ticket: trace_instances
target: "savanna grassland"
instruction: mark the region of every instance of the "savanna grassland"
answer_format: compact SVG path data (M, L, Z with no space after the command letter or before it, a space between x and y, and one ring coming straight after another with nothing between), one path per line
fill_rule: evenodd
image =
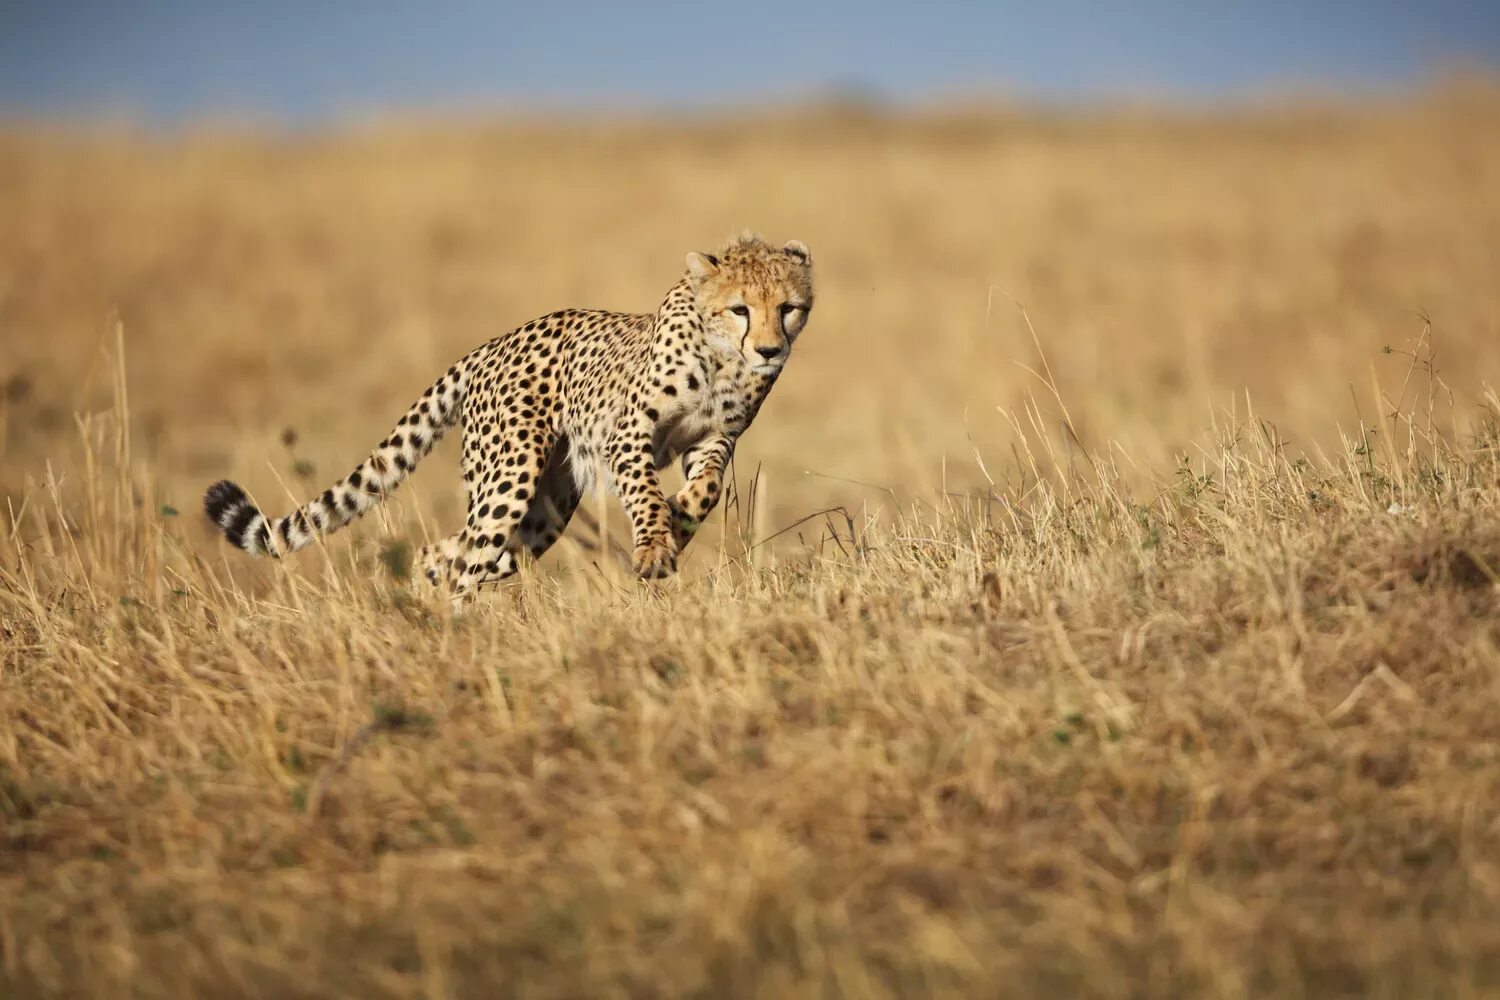
M407 122L321 132L68 130L13 123L0 132L0 996L1481 996L1500 992L1500 140L1500 93L1481 87L1368 105L1054 116L971 108L901 116L845 107L684 120ZM623 517L598 503L542 563L457 613L402 581L413 547L456 527L463 503L451 440L374 516L285 564L251 561L219 540L198 509L204 486L230 476L272 507L320 490L364 455L437 372L482 339L564 304L652 310L692 249L707 250L742 225L812 246L820 299L785 375L737 455L733 493L664 585L639 585L622 564Z

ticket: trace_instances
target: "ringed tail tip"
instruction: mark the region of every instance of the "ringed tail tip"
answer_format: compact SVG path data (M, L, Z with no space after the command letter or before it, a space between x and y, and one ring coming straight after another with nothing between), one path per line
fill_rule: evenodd
M241 487L230 481L224 480L215 483L208 488L204 496L204 509L206 514L223 532L230 543L246 552L257 553L264 551L251 532L258 526L264 527L264 518Z
M204 508L208 517L221 527L225 527L223 515L240 504L248 502L248 496L241 487L231 481L222 480L209 486L204 495Z

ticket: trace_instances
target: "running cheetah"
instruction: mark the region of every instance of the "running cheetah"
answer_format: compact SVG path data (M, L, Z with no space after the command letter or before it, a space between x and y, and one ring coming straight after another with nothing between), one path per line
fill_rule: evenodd
M669 576L693 531L720 499L723 477L738 438L749 427L780 373L813 305L810 251L796 240L778 249L746 232L715 254L687 253L686 271L654 314L628 314L591 310L564 310L533 320L478 347L447 370L398 421L394 431L348 476L288 516L268 520L238 485L225 480L205 492L205 512L233 544L251 554L285 555L351 522L382 501L454 423L463 423L463 476L469 499L464 529L420 550L416 569L455 596L515 574L521 550L537 558L561 535L583 494L591 490L602 468L633 524L633 570L643 579ZM657 472L679 456L687 481L673 497L664 497Z

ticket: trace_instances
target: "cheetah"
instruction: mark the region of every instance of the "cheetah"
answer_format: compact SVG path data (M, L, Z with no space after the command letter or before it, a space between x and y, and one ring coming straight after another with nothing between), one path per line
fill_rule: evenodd
M532 320L477 347L440 375L366 459L340 481L286 517L268 519L237 484L226 480L207 488L204 511L232 544L250 554L283 557L348 524L383 501L454 424L462 424L462 475L468 495L464 528L418 551L415 573L456 597L514 575L523 552L539 558L564 531L582 496L602 480L620 499L632 524L634 572L642 579L669 577L698 525L716 506L737 440L752 423L785 364L813 306L811 254L805 244L792 240L779 249L746 231L715 253L687 253L685 272L654 313L631 314L570 308ZM679 458L686 482L673 496L665 497L657 473Z

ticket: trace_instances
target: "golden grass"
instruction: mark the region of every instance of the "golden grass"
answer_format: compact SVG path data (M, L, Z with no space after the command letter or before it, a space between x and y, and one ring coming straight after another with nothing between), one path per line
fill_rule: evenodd
M1491 388L1499 357L1500 99L1482 92L1390 106L1193 120L1167 117L1045 119L977 112L902 119L809 113L716 122L393 127L326 136L55 134L17 127L0 140L0 503L0 994L357 996L802 995L1492 995L1500 986L1500 404ZM217 540L196 506L203 485L233 475L264 499L305 495L357 460L440 367L489 334L562 304L651 309L683 255L746 223L813 246L820 302L788 371L738 455L735 495L665 586L639 586L619 565L620 517L575 527L554 557L456 615L395 578L410 546L450 528L462 506L450 446L431 457L383 513L284 564L249 561Z

